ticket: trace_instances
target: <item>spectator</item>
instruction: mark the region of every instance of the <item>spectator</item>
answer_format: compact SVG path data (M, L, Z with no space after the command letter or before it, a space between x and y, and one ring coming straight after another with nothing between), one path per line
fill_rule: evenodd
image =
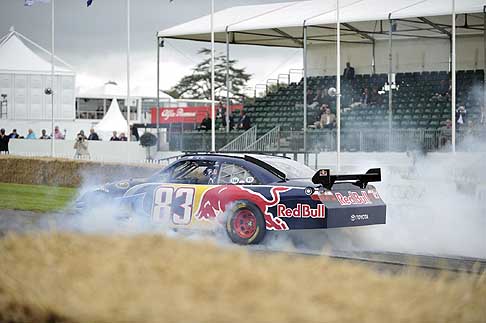
M460 128L466 124L466 116L467 112L464 106L462 105L457 109L456 110L456 123L459 129Z
M5 134L5 129L1 128L3 129L0 129L0 154L3 153L7 154L9 153L9 149L8 146L10 138L9 136Z
M78 134L73 148L76 150L75 153L74 158L81 158L84 156L89 156L88 148L88 144L84 135L85 134Z
M98 135L92 127L90 130L90 135L88 136L88 140L96 141L100 140Z
M330 105L331 103L331 99L329 95L328 94L328 89L323 89L320 94L320 97L318 98L318 102L321 106L323 104L327 105Z
M134 125L130 126L131 140L134 141L139 141L140 137L138 132L138 128L133 126Z
M350 62L347 62L346 64L346 68L344 69L343 78L346 79L354 79L355 75L355 70L352 66L351 68Z
M234 120L234 118L230 110L229 119L229 129L230 131L234 129L235 125ZM222 117L222 124L225 129L227 124L226 121L226 114L223 114Z
M206 113L206 115L204 119L202 121L198 130L203 130L207 131L211 129L212 125L212 120L209 115L209 113Z
M9 134L9 138L12 139L19 139L20 137L20 135L18 134L16 129L14 129L13 128L12 133Z
M331 114L331 110L328 106L325 110L324 114L321 115L320 122L320 128L327 129L331 129L335 127L336 121L336 117L332 112Z
M28 129L28 136L27 134L26 139L37 139L35 134L32 129Z
M127 141L128 139L126 136L124 132L122 132L121 134L120 132L119 140L122 141Z
M321 117L325 112L329 105L323 104L320 108L318 112L317 112L315 116L315 120L314 124L315 128L320 128L320 123Z
M445 125L439 128L440 131L439 136L439 141L440 147L441 147L451 142L452 136L452 121L449 119L447 119Z
M42 135L38 138L43 140L50 139L52 138L46 134L46 130L44 129L42 129L41 132Z
M117 132L115 131L113 131L113 134L111 138L110 137L110 141L120 141L120 140L117 135Z
M53 138L57 140L63 140L65 139L65 135L62 134L58 126L55 126Z
M312 89L307 89L306 97L307 101L307 104L312 104L314 98Z
M368 105L371 101L371 96L370 96L368 88L364 88L363 93L362 93L360 101L362 105Z
M80 131L77 135L77 137L82 136L86 141L87 138L84 133L84 130L80 130Z
M245 111L243 111L242 110L241 115L238 125L238 129L247 130L251 128L251 123L250 119L247 115Z
M312 103L319 102L319 98L320 100L322 90L320 89L319 88L316 92L315 96L313 97L311 101Z

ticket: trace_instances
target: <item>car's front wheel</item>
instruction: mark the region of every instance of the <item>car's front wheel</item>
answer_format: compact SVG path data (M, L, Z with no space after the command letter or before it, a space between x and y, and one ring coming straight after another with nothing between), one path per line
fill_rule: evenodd
M260 243L264 238L266 231L265 221L263 215L258 207L252 203L247 201L236 201L233 207L229 210L227 219L226 220L226 230L231 240L235 243L244 245Z

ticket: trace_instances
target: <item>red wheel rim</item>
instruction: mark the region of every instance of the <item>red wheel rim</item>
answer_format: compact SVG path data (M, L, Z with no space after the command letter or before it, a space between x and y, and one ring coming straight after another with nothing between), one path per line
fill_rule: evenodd
M252 237L255 233L257 229L256 216L249 210L241 210L236 213L233 223L233 227L235 231L238 236L244 239L248 239Z

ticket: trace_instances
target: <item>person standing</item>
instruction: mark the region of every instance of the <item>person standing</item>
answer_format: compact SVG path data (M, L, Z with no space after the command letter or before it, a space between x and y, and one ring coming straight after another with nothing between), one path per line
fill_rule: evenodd
M44 129L42 129L41 132L41 136L38 138L42 140L48 140L52 138L50 136L46 134L46 130Z
M88 151L88 144L84 135L80 134L78 134L78 135L73 148L76 150L75 153L74 158L82 158L85 156L89 156L90 155Z
M1 128L3 129L0 129L0 154L5 153L3 154L7 154L9 153L9 149L8 146L10 138L9 136L5 134L5 129Z
M250 119L247 115L246 112L242 111L241 113L241 117L239 121L238 128L239 129L245 130L245 131L251 128L251 123Z
M113 134L111 138L110 137L110 141L120 141L120 138L118 138L117 133L117 131L113 131Z
M28 133L26 137L26 139L37 139L35 134L32 129L28 129Z
M53 138L57 140L64 140L65 138L65 137L61 132L59 128L59 126L55 126L54 132L53 136L54 136Z
M21 136L17 133L17 131L18 130L14 129L13 128L12 133L9 134L9 138L12 139L17 139Z
M346 79L354 79L355 75L355 70L352 66L351 68L350 62L347 62L346 64L346 68L344 69L343 78Z
M120 133L119 141L127 141L128 139L123 131L122 133Z
M202 121L200 125L199 130L204 130L206 131L211 130L212 123L212 119L210 118L209 113L206 113L206 115L204 119Z
M96 141L100 140L98 135L92 127L90 130L90 135L88 136L88 140L95 141Z

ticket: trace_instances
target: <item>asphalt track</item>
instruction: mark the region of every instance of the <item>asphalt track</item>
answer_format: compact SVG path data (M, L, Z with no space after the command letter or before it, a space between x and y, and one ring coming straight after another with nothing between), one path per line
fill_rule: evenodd
M486 274L486 259L473 258L467 257L456 257L442 256L419 254L412 254L393 252L353 251L340 250L324 251L316 251L304 250L297 248L291 251L279 249L274 246L259 245L257 246L250 246L249 249L257 254L281 254L299 257L308 257L327 256L334 260L360 264L368 266L380 272L389 273L395 273L402 272L406 270L414 270L426 273L436 274L445 272L461 274ZM51 215L32 212L8 210L0 210L0 238L9 232L26 233L34 231L48 231L55 226L55 217Z

